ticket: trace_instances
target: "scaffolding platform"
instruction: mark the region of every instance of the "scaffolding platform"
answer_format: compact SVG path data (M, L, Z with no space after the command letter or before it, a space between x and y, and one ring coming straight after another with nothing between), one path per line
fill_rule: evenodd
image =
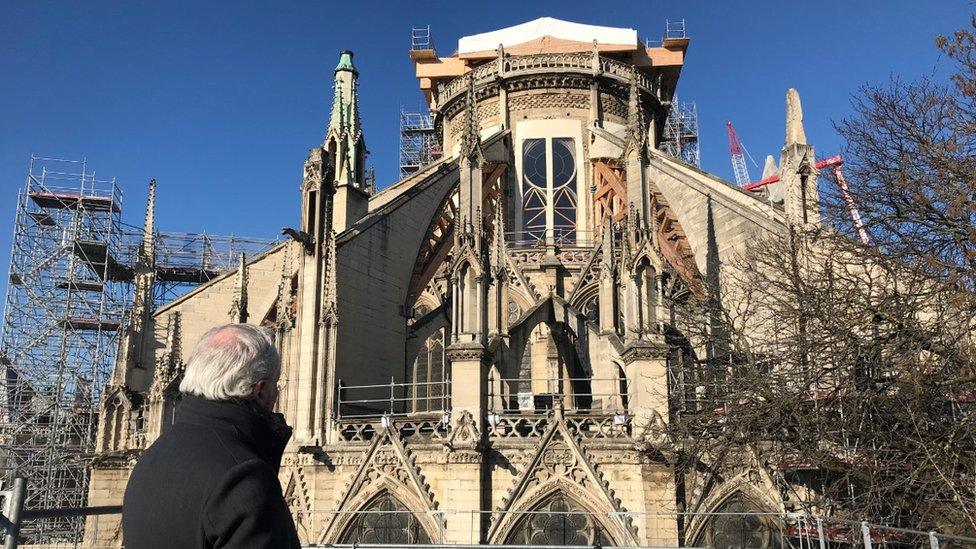
M94 195L85 195L77 193L53 192L36 191L28 193L32 201L42 208L63 208L72 209L82 207L89 210L98 211L109 211L120 213L121 209L120 205L110 197Z
M123 265L110 254L108 242L88 240L76 240L73 246L73 252L87 267L98 274L100 278L107 278L114 281L129 281L133 279L134 271L130 266Z
M72 317L60 320L58 324L62 327L74 330L97 330L104 331L117 330L122 326L122 321L109 320L105 320L97 318L92 318Z
M101 292L104 288L104 284L99 280L88 281L84 280L63 280L57 283L57 287L61 289L66 289L76 291L92 291Z
M29 212L28 214L30 218L34 220L35 223L46 226L55 226L56 224L53 219L51 215L45 212Z

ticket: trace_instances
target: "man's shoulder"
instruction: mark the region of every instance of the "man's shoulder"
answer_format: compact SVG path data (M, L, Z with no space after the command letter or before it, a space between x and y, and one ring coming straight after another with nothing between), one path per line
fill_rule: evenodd
M139 462L169 462L198 464L204 462L220 468L226 469L257 458L256 454L243 442L233 430L193 424L177 422L169 427L146 451Z

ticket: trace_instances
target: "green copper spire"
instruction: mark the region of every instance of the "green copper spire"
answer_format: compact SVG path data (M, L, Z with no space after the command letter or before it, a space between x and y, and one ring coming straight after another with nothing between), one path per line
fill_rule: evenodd
M364 163L366 152L359 111L357 85L358 74L352 62L353 52L347 50L341 52L339 61L334 72L334 93L329 123L323 143L333 157L329 160L334 163L335 179L337 184L349 184L365 189Z
M340 53L340 59L338 64L335 69L336 72L343 70L353 71L353 73L357 73L352 61L353 55L353 51L345 50Z

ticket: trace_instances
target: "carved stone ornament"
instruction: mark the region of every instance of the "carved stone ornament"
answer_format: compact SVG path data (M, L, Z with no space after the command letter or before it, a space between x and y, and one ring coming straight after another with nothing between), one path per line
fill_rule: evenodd
M342 495L335 508L338 512L334 513L318 539L319 544L336 539L356 515L353 511L360 509L373 498L384 491L388 492L401 501L408 503L411 511L433 511L437 509L437 504L429 485L417 466L415 458L405 445L398 432L395 423L375 437L367 450L363 453L363 462L350 480L341 491Z
M518 522L521 512L533 510L538 504L556 492L562 492L577 502L585 502L597 510L613 516L618 523L613 531L626 532L627 539L617 540L620 545L638 545L636 529L618 498L583 447L567 426L561 414L557 412L548 429L541 439L535 453L518 475L515 484L502 501L500 508L493 514L487 540L494 542L504 542Z

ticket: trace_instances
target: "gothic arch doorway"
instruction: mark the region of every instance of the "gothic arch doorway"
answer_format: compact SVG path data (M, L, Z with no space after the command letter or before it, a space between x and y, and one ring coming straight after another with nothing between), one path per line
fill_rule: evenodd
M377 544L382 545L431 544L430 537L417 518L403 503L388 492L384 491L371 500L358 511L339 537L339 544Z

